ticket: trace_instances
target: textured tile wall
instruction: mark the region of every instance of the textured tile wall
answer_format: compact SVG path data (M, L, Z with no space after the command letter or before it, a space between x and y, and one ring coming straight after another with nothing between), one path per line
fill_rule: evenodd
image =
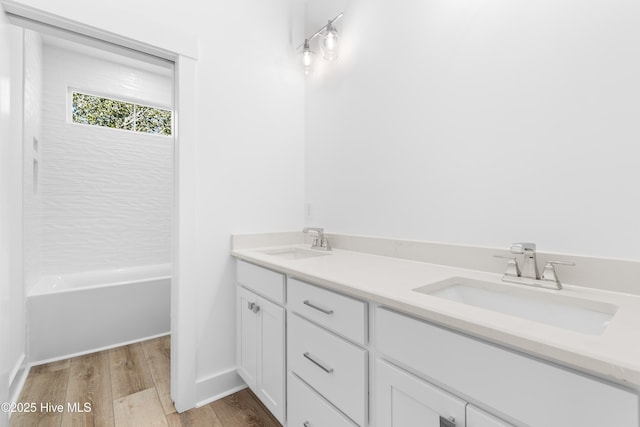
M42 217L42 206L40 194L36 193L35 186L39 186L39 182L34 182L34 161L39 162L39 150L34 150L34 139L41 142L42 96L43 72L42 67L43 63L42 40L39 34L29 30L24 30L24 103L23 166L23 247L24 277L27 293L39 278L41 267Z
M173 200L173 138L156 136L71 123L68 118L69 87L99 94L136 100L153 105L171 107L172 86L169 74L163 71L156 73L150 71L150 67L140 68L124 63L120 63L76 53L61 47L44 43L43 137L41 143L41 185L42 213L41 274L50 274L170 262L171 224Z

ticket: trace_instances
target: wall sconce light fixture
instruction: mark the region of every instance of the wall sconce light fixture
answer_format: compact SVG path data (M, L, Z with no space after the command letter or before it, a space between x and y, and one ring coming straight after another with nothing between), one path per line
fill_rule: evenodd
M302 61L305 74L306 75L310 74L314 52L311 51L310 44L313 40L319 37L319 45L320 51L324 59L331 61L335 61L339 55L340 39L336 29L333 24L343 16L343 12L338 15L329 21L326 25L321 28L308 38L306 38L303 44L298 47L302 47Z

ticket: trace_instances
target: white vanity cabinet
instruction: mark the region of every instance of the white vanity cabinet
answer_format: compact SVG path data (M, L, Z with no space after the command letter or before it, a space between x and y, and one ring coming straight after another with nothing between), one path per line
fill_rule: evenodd
M639 427L640 408L638 395L632 391L553 364L548 363L384 308L378 307L375 311L375 341L379 356L407 368L434 383L441 384L453 394L458 394L479 407L490 408L492 413L518 426L547 427L564 427L569 426L592 427L612 426L621 427ZM469 405L466 426L477 427L510 425ZM419 402L423 401L423 395L415 393L414 398ZM383 417L386 409L382 409L379 416ZM388 425L383 421L379 427ZM456 423L457 427L466 425Z
M640 398L636 391L542 359L447 328L379 304L379 300L368 302L243 261L237 260L237 372L280 422L289 427L564 427L569 426L592 427L640 427ZM403 300L396 305L403 310L412 310L410 302ZM315 269L308 273L301 269L301 277L313 281ZM550 346L548 358L563 350ZM349 275L337 289L347 289ZM504 336L497 328L493 333L496 340ZM571 353L576 358L591 357L587 354ZM354 290L354 295L370 295ZM546 348L542 341L540 351Z
M264 296L261 291L282 303L284 299L284 275L238 260L237 277L238 281L237 292L237 371L251 389L278 420L283 424L285 417L285 309Z

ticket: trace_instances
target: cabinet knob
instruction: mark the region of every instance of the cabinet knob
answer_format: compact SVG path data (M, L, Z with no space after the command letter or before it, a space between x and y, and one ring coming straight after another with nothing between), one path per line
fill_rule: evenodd
M303 427L311 427L311 425L309 421L304 421L303 423Z
M249 302L248 305L248 309L252 311L253 313L257 313L260 309L260 306L253 302Z

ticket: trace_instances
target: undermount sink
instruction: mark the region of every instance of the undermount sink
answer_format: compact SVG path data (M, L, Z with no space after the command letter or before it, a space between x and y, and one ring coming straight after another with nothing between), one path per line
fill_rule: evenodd
M263 250L259 252L276 257L280 259L292 260L310 258L330 255L330 252L323 252L315 250L314 250L295 247L291 248L282 248Z
M417 292L484 309L590 335L602 335L619 307L607 303L575 298L570 296L562 295L561 291L554 293L537 289L530 289L504 285L461 277L454 277L414 289Z

